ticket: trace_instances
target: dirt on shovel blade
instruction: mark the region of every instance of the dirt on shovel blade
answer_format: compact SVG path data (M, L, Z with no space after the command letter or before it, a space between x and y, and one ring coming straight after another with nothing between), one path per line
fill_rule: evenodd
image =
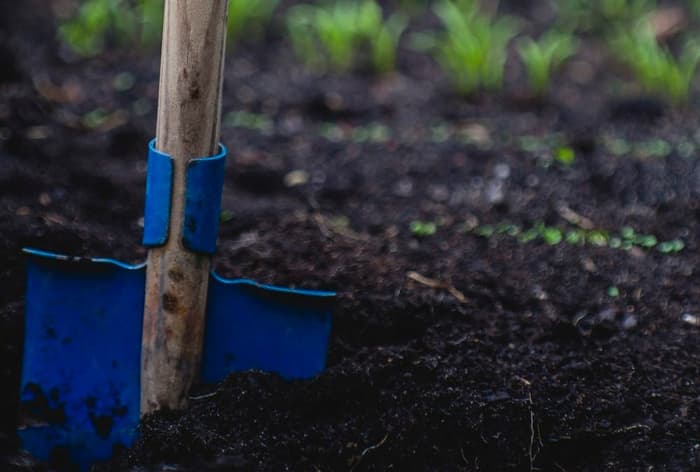
M700 470L700 284L700 167L698 157L700 115L696 106L675 109L652 97L613 93L617 72L600 59L596 45L583 42L579 56L591 59L591 80L581 80L580 69L560 73L547 101L525 100L514 91L525 87L516 71L509 74L510 91L466 99L454 95L435 62L406 46L399 55L399 74L380 77L363 72L321 75L306 71L294 57L280 27L261 41L240 43L227 60L222 139L230 149L216 267L221 275L289 286L338 291L327 370L314 380L289 382L262 372L235 373L220 385L196 387L186 412L161 412L143 420L139 441L96 470L491 471ZM156 53L133 54L109 49L91 60L76 59L56 37L53 11L37 0L0 5L0 462L2 470L47 470L19 450L15 432L24 311L24 268L20 248L28 246L64 253L141 261L146 253L140 245L147 142L154 134L158 68ZM507 11L521 14L537 2L503 2ZM135 80L130 88L114 87L115 76L127 73ZM54 466L66 459L56 450Z

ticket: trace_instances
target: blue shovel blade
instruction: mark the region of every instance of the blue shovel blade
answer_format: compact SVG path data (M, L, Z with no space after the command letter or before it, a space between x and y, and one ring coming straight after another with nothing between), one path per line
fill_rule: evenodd
M133 440L139 418L139 378L141 331L144 295L145 273L143 266L129 266L107 260L77 259L29 250L25 322L25 341L20 393L21 425L17 432L23 448L42 460L62 458L61 463L79 464L82 470L96 460L109 458L116 445L129 446Z
M137 435L140 397L140 353L145 281L145 264L133 266L108 259L78 259L35 250L24 250L28 254L24 360L20 390L21 424L17 431L23 448L39 459L53 462L59 460L65 467L85 470L93 463L109 459L115 448L131 446ZM275 372L288 379L310 378L324 369L334 293L296 290L268 286L245 280L227 280L211 274L201 378L206 383L220 382L231 372L254 369Z

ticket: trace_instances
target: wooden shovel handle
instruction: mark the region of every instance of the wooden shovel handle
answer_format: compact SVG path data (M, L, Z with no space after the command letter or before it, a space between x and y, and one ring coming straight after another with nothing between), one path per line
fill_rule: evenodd
M161 408L180 409L186 406L189 390L198 373L201 360L210 260L208 256L190 252L183 247L182 238L186 162L195 157L208 156L216 153L220 132L221 100L228 5L228 0L166 0L165 4L156 141L157 149L170 155L174 162L169 238L165 246L150 250L148 258L142 348L141 391L141 415Z

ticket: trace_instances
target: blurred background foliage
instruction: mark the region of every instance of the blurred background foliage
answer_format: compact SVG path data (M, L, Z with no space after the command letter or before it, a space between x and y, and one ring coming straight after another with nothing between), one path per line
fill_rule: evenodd
M401 53L428 55L436 63L457 93L464 96L502 91L508 67L520 68L520 79L535 97L544 98L550 91L559 70L580 53L594 47L602 50L628 87L664 100L676 106L683 106L691 100L700 56L698 21L700 17L700 0L676 1L646 0L531 0L522 5L515 1L477 0L386 0L320 0L316 1L230 0L229 29L230 51L241 41L249 44L264 40L267 33L274 32L305 67L315 73L349 73L368 70L376 74L385 74L400 69ZM112 50L147 51L156 49L160 39L164 0L61 0L57 1L58 37L75 56L89 58Z

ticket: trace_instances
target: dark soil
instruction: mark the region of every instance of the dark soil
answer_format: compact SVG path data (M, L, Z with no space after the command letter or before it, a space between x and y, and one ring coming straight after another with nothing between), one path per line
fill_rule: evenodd
M264 114L272 123L269 132L225 125L222 138L231 148L223 206L233 217L221 227L216 265L223 276L245 276L267 283L337 290L338 296L327 370L313 381L286 382L271 374L235 373L219 386L199 386L188 411L159 413L143 421L139 442L99 470L698 470L700 466L700 327L690 322L700 315L700 290L695 266L700 264L700 163L696 151L681 153L677 142L697 142L700 117L695 106L673 112L652 98L613 98L606 92L614 79L596 49L579 54L597 72L585 83L564 71L548 103L537 103L512 94L469 101L455 97L433 63L406 49L402 55L400 74L379 79L365 74L316 77L300 69L279 37L260 45L239 45L227 66L224 108ZM0 449L6 470L36 470L40 466L18 451L14 433L22 338L24 272L20 248L28 246L78 255L108 256L134 262L146 256L140 245L146 145L154 130L158 60L109 52L91 61L74 61L55 43L51 16L38 0L2 8L0 16L0 381ZM682 239L685 250L668 255L652 250L521 242L501 234L487 239L463 227L508 222L528 227L538 222L570 228L572 214L587 218L597 228L618 232L625 225L663 240ZM560 165L518 145L520 135L548 137L554 133L577 152L573 166ZM663 157L616 156L604 144L606 135L625 139L633 145L659 139L673 146ZM376 122L389 128L390 139L368 142L358 137L363 128ZM408 229L413 220L441 222L435 235L418 238ZM136 76L133 89L115 92L112 78L125 70ZM96 127L87 127L81 117L101 106L109 117ZM293 170L304 170L307 182L290 187L284 179ZM620 289L618 298L607 294L611 285Z

